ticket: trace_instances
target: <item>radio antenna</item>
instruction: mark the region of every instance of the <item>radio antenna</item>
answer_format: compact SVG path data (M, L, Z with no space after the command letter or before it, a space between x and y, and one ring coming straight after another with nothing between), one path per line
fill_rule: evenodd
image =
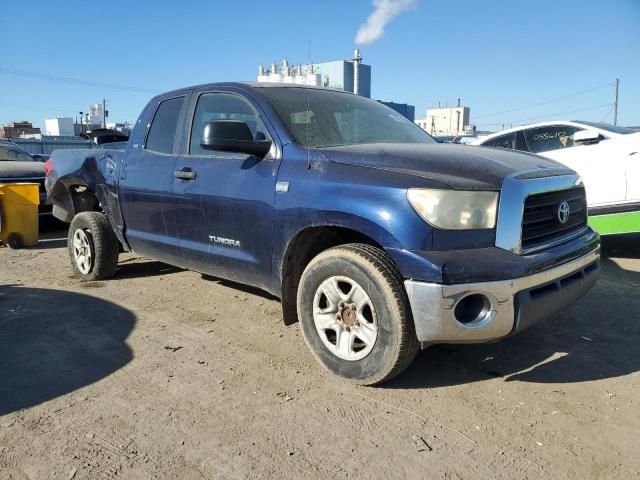
M309 38L308 43L308 54L307 79L307 101L306 124L306 130L307 162L307 167L308 171L311 167L310 162L310 149L309 140L310 114L310 94L308 82L309 76L312 72L311 53L311 41Z

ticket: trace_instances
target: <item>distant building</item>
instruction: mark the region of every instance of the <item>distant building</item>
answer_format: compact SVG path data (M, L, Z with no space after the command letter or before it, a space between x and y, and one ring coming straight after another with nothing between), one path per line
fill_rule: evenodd
M4 126L0 127L0 137L11 138L41 138L41 132L40 128L34 128L31 122L25 121L18 122L11 122Z
M101 129L104 123L102 122L106 123L106 119L105 112L108 116L108 112L104 111L102 103L97 103L89 106L89 111L85 114L83 123L89 125L98 125Z
M87 112L79 112L80 116L79 118L80 122L74 126L75 134L77 136L90 131L102 128L106 125L106 118L108 118L109 112L104 110L102 103L95 103L97 104L90 105Z
M458 101L458 106L454 107L436 108L427 109L426 114L426 118L415 120L416 124L432 135L459 135L465 132L472 131L473 127L470 123L470 107L461 106Z
M111 122L106 124L106 128L112 130L117 131L123 133L127 135L130 135L132 128L131 130L131 125L129 122L119 123L115 122Z
M60 118L49 119L45 119L45 125L46 135L51 136L75 136L74 119L70 117L58 117Z
M381 100L377 100L381 103L391 108L412 122L414 122L415 118L415 106L411 105L392 102L386 102Z
M290 65L285 58L280 68L273 62L267 71L261 64L259 68L257 82L286 83L310 85L339 89L367 97L371 96L371 66L362 63L362 58L357 48L351 60L340 60L313 64Z

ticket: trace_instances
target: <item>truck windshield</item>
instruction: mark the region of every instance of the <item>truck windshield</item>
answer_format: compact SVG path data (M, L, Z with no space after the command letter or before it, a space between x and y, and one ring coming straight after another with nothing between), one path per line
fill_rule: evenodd
M35 161L33 157L26 153L16 148L11 147L6 145L0 145L0 161Z
M267 87L260 90L280 116L297 142L306 147L323 147L372 143L437 143L434 139L414 123L390 108L374 100L349 94L329 90L289 87Z

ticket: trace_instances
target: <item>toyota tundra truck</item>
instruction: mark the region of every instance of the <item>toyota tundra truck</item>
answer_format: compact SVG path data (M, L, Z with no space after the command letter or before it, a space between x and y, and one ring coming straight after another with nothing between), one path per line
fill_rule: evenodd
M334 374L360 384L380 384L401 373L421 349L435 344L490 342L508 337L574 303L594 285L599 274L599 236L588 226L584 184L573 170L537 155L507 150L438 143L419 127L379 102L341 91L296 85L239 83L216 83L176 90L153 98L139 116L125 150L57 150L46 164L46 187L55 217L69 223L68 248L73 274L87 281L115 276L120 251L129 251L180 267L262 289L281 299L284 323L300 322L306 343L320 364Z

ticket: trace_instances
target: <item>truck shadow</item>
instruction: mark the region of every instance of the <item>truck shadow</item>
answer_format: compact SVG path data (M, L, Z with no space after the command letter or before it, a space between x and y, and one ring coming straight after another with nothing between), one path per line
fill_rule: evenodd
M604 257L634 258L636 259L640 258L640 234L627 234L623 235L614 235L606 237L602 237L602 253Z
M279 299L268 292L259 288L216 277L211 275L205 274L201 274L202 280L209 281L219 284L219 285L237 290L266 299L267 300L272 300L280 302L280 299Z
M573 306L517 335L496 343L475 345L438 345L423 351L406 372L384 386L388 388L425 388L457 385L500 377L508 381L543 383L573 383L623 376L640 371L640 294L640 273L622 268L619 261L603 256L601 278L593 289ZM624 253L627 258L640 258L640 242L636 242L636 246L626 245ZM623 252L616 250L616 256Z
M112 303L89 296L72 292L22 287L17 285L1 285L0 290L0 380L0 416L24 408L31 407L74 391L106 377L131 361L133 354L125 341L134 326L136 318L133 313Z
M157 276L167 275L184 271L184 269L167 264L158 261L145 259L142 261L136 258L129 262L120 262L115 276L116 279L129 278L137 278Z

